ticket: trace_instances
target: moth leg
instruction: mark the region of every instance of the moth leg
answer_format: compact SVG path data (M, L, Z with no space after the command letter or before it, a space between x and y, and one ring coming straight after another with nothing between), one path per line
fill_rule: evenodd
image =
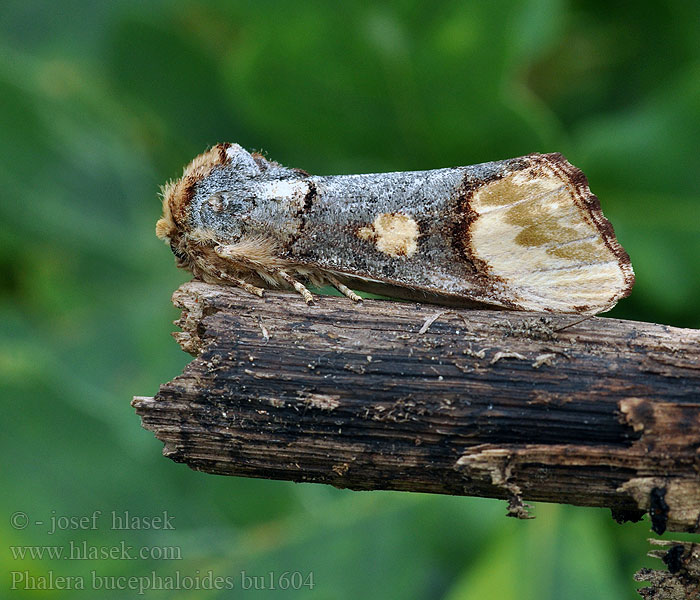
M326 275L327 278L332 285L339 291L354 302L362 302L362 298L353 291L339 281L334 277L330 275Z
M247 282L240 279L227 274L223 272L219 272L219 277L224 280L251 293L260 297L264 297L264 289L253 285Z
M240 279L223 272L219 272L219 277L224 280L241 288L255 295L262 297L264 296L264 289L251 284ZM217 255L222 258L238 262L246 262L245 257L240 254L235 246L223 245L218 245L213 249Z
M260 251L260 242L255 242L250 245L243 244L229 245L218 245L213 249L219 257L239 263L247 264L253 269L260 269L272 275L277 275L294 288L297 292L301 294L307 304L313 304L313 297L306 287L301 283L297 281L285 271L271 268L273 263L265 264L263 260L251 261L249 255L251 251ZM225 279L257 295L262 296L263 290L239 279L234 278L230 276L224 276ZM272 260L275 257L269 256L268 258Z
M313 304L313 296L305 286L301 283L297 281L290 275L284 271L277 271L276 274L280 276L283 280L290 284L297 292L301 294L307 304Z

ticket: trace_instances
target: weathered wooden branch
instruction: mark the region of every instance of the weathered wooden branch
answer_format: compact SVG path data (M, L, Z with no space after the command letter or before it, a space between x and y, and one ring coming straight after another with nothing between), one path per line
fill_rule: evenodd
M698 531L700 515L700 331L604 318L581 319L575 316L460 309L375 300L356 306L343 297L317 297L317 305L308 308L297 295L271 291L264 300L233 288L190 282L174 293L174 303L183 309L176 338L183 349L197 356L181 375L163 386L154 398L138 397L132 402L146 427L165 443L165 456L209 473L324 483L359 490L384 489L507 498L511 515L527 517L523 499L608 507L619 520L636 519L650 511L654 531Z

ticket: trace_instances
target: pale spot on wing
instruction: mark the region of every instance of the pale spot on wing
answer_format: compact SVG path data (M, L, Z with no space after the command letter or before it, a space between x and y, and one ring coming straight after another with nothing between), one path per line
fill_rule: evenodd
M586 208L575 203L573 185L553 172L544 173L526 169L493 182L476 191L469 206L478 216L471 225L468 242L474 255L487 263L491 273L504 280L508 290L512 290L513 300L527 307L538 309L567 310L581 306L603 309L625 288L625 278L617 258L606 245L602 234L595 225Z
M396 257L403 256L410 257L417 249L417 239L419 235L419 229L415 220L407 215L392 213L384 213L377 216L371 225L358 229L357 236L361 239L374 242L376 249L383 253Z

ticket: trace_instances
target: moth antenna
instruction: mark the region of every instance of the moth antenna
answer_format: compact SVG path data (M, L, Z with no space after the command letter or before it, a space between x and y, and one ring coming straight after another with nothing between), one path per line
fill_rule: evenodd
M301 283L296 280L290 275L284 271L277 271L276 273L285 281L291 285L299 294L301 294L307 305L313 304L313 296L305 286Z
M361 303L363 299L357 294L342 283L334 277L330 275L326 275L327 278L332 285L339 291L354 302L359 302Z

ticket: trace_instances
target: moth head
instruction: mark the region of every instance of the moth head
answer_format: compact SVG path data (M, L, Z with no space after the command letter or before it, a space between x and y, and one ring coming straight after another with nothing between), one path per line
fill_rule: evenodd
M187 216L189 208L189 200L191 183L186 175L179 180L169 182L161 189L163 214L156 224L155 231L157 237L165 242L170 248L175 257L176 267L181 268L190 268L190 258L187 251Z
M178 228L173 216L172 205L172 201L179 183L175 181L170 181L161 187L162 207L162 217L156 222L155 231L157 237L166 243L170 243L170 240L177 235Z
M161 218L156 223L155 232L157 237L162 240L166 241L176 233L177 227L172 215L170 204L170 198L172 195L172 189L175 185L175 183L171 181L162 187L163 207L163 213Z
M194 159L185 168L181 178L166 183L161 189L162 203L162 217L156 222L155 232L158 238L170 246L179 267L185 267L189 264L185 241L190 236L192 227L190 220L191 205L197 183L206 178L211 172L215 168L226 163L229 159L227 152L231 144L218 144Z
M157 221L156 226L156 233L157 237L163 240L170 248L176 260L176 266L179 268L186 268L189 264L189 259L185 247L183 237L179 232L170 214L166 214Z
M302 206L309 189L308 184L301 181L308 174L283 167L256 153L250 153L237 144L218 144L194 159L184 170L182 177L165 185L162 190L162 216L156 224L156 235L170 245L179 262L184 263L198 252L198 248L218 243L236 243L248 236L262 236L269 227L270 212L275 213L278 205L287 202Z

